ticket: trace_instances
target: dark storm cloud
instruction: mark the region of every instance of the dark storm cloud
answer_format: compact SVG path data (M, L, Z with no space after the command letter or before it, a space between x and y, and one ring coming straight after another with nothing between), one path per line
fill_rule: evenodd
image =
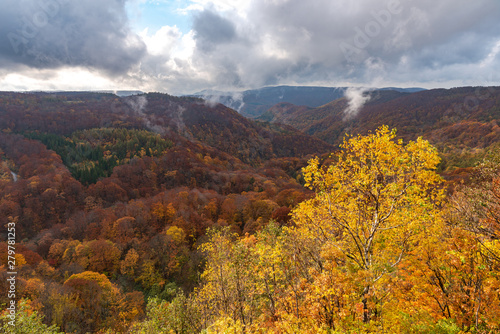
M194 16L193 29L195 33L195 37L198 46L201 50L206 51L212 50L218 44L232 42L236 37L235 25L227 19L210 10L205 10Z
M145 46L138 36L132 33L127 26L127 19L124 7L125 0L89 0L81 1L59 0L2 0L0 14L0 67L14 69L23 65L38 69L51 68L57 68L65 66L83 66L103 70L108 74L115 75L125 72L137 63L146 52Z
M0 0L0 79L11 73L17 73L41 82L56 78L57 71L31 71L35 69L87 68L99 77L111 77L115 82L139 89L165 91L177 94L190 93L207 88L223 90L254 88L266 85L291 84L352 85L368 86L383 85L417 85L426 87L440 85L482 85L487 77L490 83L499 84L500 62L500 2L496 0L289 0L197 0L193 2L208 4L204 10L194 12L192 31L184 35L170 22L165 22L169 29L142 33L143 40L129 29L125 8L125 0Z
M477 66L490 54L496 43L500 41L500 6L498 0L414 0L361 0L357 1L339 0L317 0L313 1L293 0L253 0L243 18L225 13L226 19L212 11L201 12L195 19L197 46L194 56L200 66L220 75L215 76L214 84L223 87L238 82L241 87L253 87L278 83L347 82L368 84L377 80L410 82L425 72L427 82L466 79L475 72L470 67ZM498 56L485 70L499 69ZM460 72L444 71L446 67L453 67Z

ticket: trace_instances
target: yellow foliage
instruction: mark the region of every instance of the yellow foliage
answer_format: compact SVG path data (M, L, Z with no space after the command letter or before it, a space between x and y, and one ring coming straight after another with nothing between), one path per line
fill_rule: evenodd
M495 254L499 254L500 243L496 238L479 239L470 232L444 221L442 210L444 195L442 180L435 171L439 160L436 149L421 138L406 144L396 138L396 133L383 126L373 134L346 138L339 152L331 157L332 164L323 167L319 158L311 159L303 174L307 186L316 192L314 197L299 204L292 212L291 227L280 227L272 222L258 233L241 237L231 233L229 228L208 231L208 242L199 247L207 261L201 277L202 286L193 292L191 305L198 311L200 327L209 333L457 333L469 331L492 332L499 328L500 318L499 296L500 282ZM246 207L246 214L257 220L272 203L256 200ZM235 212L235 203L227 199L222 204L223 218ZM177 235L174 230L166 234Z
M139 259L139 256L137 252L132 247L127 253L124 260L122 261L120 266L121 272L122 274L131 276L132 277L134 276L136 267Z
M209 334L241 334L245 333L243 327L239 321L235 321L230 317L222 317L217 320L211 326L207 328L206 333Z
M165 222L165 223L170 221L175 217L176 213L176 211L171 202L166 205L162 203L155 203L152 207L152 212L153 216L157 218L159 220Z
M324 307L325 300L331 300L327 304L336 309L334 314L357 319L367 322L381 310L383 296L390 292L398 265L405 256L419 241L423 234L433 223L438 213L436 206L443 198L443 192L439 188L442 179L434 172L439 159L435 148L421 138L404 146L401 140L395 141L395 133L384 126L371 135L347 138L342 145L343 151L332 157L333 163L329 166L321 166L318 158L312 159L304 171L305 185L317 191L315 197L300 204L293 212L293 221L297 227L294 231L298 237L319 245L319 256L324 260L323 273L318 273L314 280L319 289L307 292ZM355 307L363 304L361 311ZM350 305L347 309L340 305ZM331 321L337 321L334 316Z
M15 254L15 263L17 267L21 267L27 263L24 256L21 254Z
M176 226L172 226L168 228L166 232L165 232L167 236L170 236L176 245L180 245L184 243L186 238L186 234L184 230L181 228Z

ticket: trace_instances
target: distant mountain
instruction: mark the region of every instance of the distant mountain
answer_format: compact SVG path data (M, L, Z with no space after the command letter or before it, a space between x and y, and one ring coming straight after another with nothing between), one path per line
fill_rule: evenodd
M139 91L134 90L130 91L120 90L118 91L113 91L114 94L121 97L135 95L140 95L145 93L141 91Z
M421 91L425 90L427 89L417 87L407 88L390 87L386 87L384 88L380 88L375 90L390 90L399 92L410 93L420 92Z
M27 93L40 94L46 94L69 95L86 95L94 93L97 94L113 94L121 97L144 94L144 92L137 90L120 90L116 91L110 90L100 90L96 91L87 91L89 92L83 91L32 91Z
M288 157L305 157L312 154L321 154L335 149L342 141L346 134L365 134L384 124L398 129L398 135L407 140L422 136L438 148L445 160L441 167L445 170L471 166L489 150L492 144L500 142L500 87L463 87L461 88L425 90L411 93L412 89L383 89L363 93L365 102L357 112L352 111L352 117L346 117L346 110L353 107L352 96L339 98L317 107L281 102L272 106L258 118L252 120L221 104L194 97L178 97L157 93L120 97L110 93L83 92L39 93L0 93L0 129L19 133L37 131L70 137L75 131L100 128L146 129L160 134L175 143L182 142L197 146L203 145L252 166L257 166L272 159ZM261 90L261 100L271 101L278 87ZM282 87L284 97L294 91L303 92L302 88ZM317 91L315 87L306 87L313 92Z
M153 128L174 130L190 140L196 140L202 142L234 156L245 162L254 164L260 161L278 157L302 156L319 152L325 152L332 149L330 145L314 137L305 134L290 126L253 121L239 114L234 110L220 104L213 105L202 100L194 98L179 98L163 94L150 93L143 96L147 104L144 109L144 117L149 124L154 124ZM125 103L133 106L137 98L131 97L124 99Z
M240 92L225 92L208 90L193 94L193 96L202 98L212 102L220 103L238 111L245 116L255 118L261 115L274 105L278 103L289 103L297 105L302 105L310 107L318 107L337 99L343 97L347 87L320 87L298 86L279 86L275 87L268 87ZM422 88L383 88L383 90L391 90L411 93L423 90Z
M348 107L348 98L342 97L316 108L283 102L273 106L256 119L273 123L279 123L293 126L304 131L308 131L317 136L316 132L326 126L325 119L334 115L342 114ZM374 91L361 93L368 98L365 106L376 105L411 94L408 92L382 89ZM310 130L308 126L313 126L314 130Z
M0 93L0 128L15 132L38 131L67 136L79 130L99 128L126 128L145 129L161 134L167 138L204 144L239 159L245 163L255 165L270 159L285 157L299 157L317 153L330 151L333 147L321 140L305 134L290 126L253 121L220 104L212 104L198 98L190 97L178 97L157 93L153 93L134 96L121 97L111 94L88 92L67 92L58 94L40 93Z
M349 100L344 97L317 108L312 108L284 103L276 104L259 118L262 120L290 125L308 134L313 135L333 145L339 145L346 134L365 134L384 124L397 129L398 135L406 140L415 139L419 136L423 136L439 149L445 159L441 167L446 170L456 167L468 167L484 155L490 146L500 141L500 87L463 87L450 89L436 89L411 93L388 90L381 90L370 92L370 99L353 118L347 118L345 112L349 106Z

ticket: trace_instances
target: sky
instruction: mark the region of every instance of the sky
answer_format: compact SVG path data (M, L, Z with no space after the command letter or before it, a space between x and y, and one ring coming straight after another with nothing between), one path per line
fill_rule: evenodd
M421 87L425 88L500 85L500 0L211 0L0 0L0 91L59 90L135 90L163 92L176 95L188 94L204 90L234 91L280 85L379 87Z

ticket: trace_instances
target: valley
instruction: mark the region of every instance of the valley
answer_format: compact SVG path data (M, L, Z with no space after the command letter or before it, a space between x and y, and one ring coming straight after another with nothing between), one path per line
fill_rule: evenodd
M223 105L195 97L178 97L160 93L119 96L109 93L77 92L41 93L0 93L0 157L2 161L0 184L0 234L6 239L8 224L16 225L17 245L18 294L23 298L24 307L38 311L40 326L56 325L61 331L79 333L104 331L142 333L150 325L155 331L200 332L208 325L214 333L230 326L239 330L285 332L296 326L317 332L329 325L346 330L381 326L381 309L399 325L409 330L415 325L405 317L417 314L422 304L430 310L417 324L435 330L446 327L457 331L472 325L474 315L483 328L496 328L495 308L487 309L482 299L496 301L495 289L498 247L498 197L500 87L465 87L445 90L376 90L361 92L364 103L348 115L352 101L347 95L314 107L281 102L270 107L257 118L251 119ZM475 307L468 307L466 296L479 279L483 285L474 292ZM7 242L1 242L0 257L8 258ZM394 296L390 303L381 297L385 292ZM455 290L444 289L439 280L443 280ZM267 95L261 105L275 98ZM411 295L417 289L427 295ZM460 281L463 274L471 281ZM396 312L405 307L409 313ZM8 275L5 266L0 275Z

